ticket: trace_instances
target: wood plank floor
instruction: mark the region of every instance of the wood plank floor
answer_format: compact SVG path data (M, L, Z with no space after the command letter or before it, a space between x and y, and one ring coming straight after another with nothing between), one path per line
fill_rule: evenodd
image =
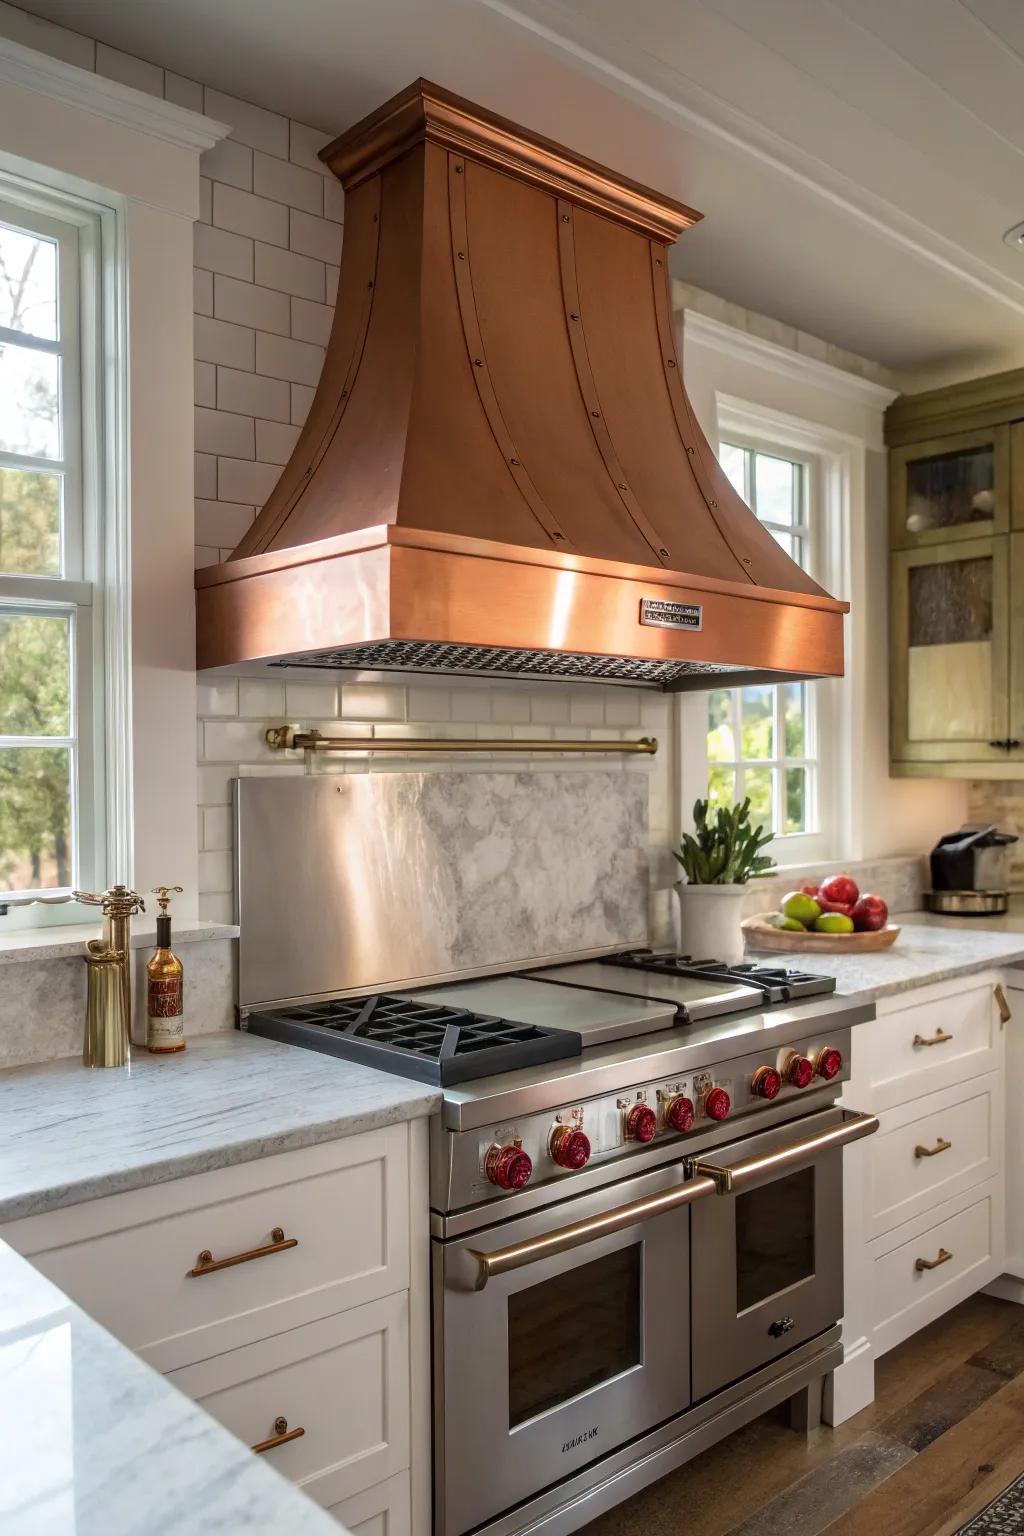
M835 1430L824 1426L805 1438L789 1430L781 1410L763 1417L583 1529L588 1536L790 1536L949 1536L1024 1470L1024 1308L979 1294L876 1362L876 1400L868 1409Z

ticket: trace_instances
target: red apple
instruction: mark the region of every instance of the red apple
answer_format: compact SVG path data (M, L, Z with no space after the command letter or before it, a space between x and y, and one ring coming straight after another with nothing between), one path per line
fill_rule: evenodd
M820 889L819 884L811 882L800 887L801 892L814 898L818 897Z
M817 899L823 913L838 913L848 916L852 918L854 910L854 905L846 903L825 900L820 894Z
M885 927L888 919L888 910L886 902L878 895L866 894L858 900L851 913L856 931L878 931Z
M836 874L827 878L820 886L820 896L826 901L840 904L845 907L855 905L859 898L859 890L853 879L845 874Z

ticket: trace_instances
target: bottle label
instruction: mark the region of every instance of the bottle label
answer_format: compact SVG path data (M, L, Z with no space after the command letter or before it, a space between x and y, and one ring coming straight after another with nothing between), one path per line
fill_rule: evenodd
M148 1013L151 1018L171 1018L181 1015L183 1010L183 994L182 979L180 975L174 977L150 979L148 983Z

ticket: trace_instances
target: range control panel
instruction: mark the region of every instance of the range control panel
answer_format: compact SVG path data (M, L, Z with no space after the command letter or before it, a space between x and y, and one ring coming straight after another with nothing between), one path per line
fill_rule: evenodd
M680 1143L721 1123L743 1119L743 1131L750 1129L749 1118L774 1105L794 1101L828 1084L847 1078L848 1030L838 1030L834 1038L808 1039L779 1049L730 1061L717 1068L706 1068L545 1112L510 1120L482 1130L453 1135L452 1198L461 1205L499 1197L522 1188L580 1174L585 1168L627 1156L650 1145Z

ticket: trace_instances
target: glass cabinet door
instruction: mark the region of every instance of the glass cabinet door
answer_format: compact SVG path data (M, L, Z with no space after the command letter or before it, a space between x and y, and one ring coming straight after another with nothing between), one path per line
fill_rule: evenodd
M891 531L893 548L911 548L1008 532L1009 526L1010 470L1010 442L1008 426L958 434L894 449L891 455Z
M896 768L901 761L945 763L1003 761L1007 758L1009 635L1008 538L997 537L897 553L892 556L892 757Z

